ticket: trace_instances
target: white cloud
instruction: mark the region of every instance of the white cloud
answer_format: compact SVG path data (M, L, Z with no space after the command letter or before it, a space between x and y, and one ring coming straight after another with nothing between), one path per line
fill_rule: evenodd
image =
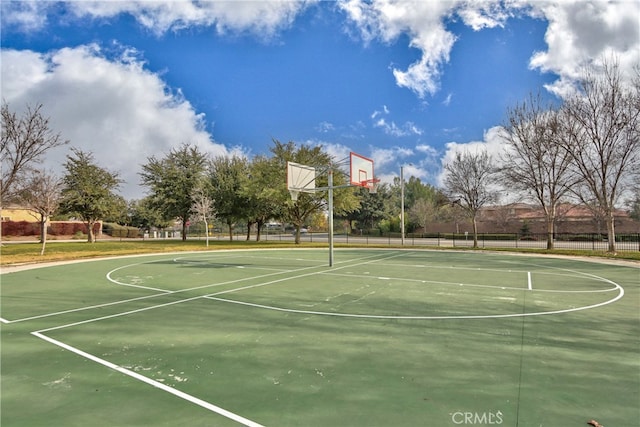
M281 30L290 26L300 12L315 2L314 0L288 1L139 1L98 1L72 0L63 4L46 1L28 1L2 2L2 24L21 27L25 32L39 29L46 25L48 11L54 8L65 7L71 16L78 18L112 18L120 14L128 14L134 17L142 26L159 35L169 31L175 31L194 26L212 26L220 33L247 31L263 37L271 37Z
M413 135L422 135L423 130L414 123L410 121L406 121L404 125L398 126L394 121L388 122L383 118L379 118L374 124L374 127L383 129L384 133L395 137L403 137Z
M372 120L383 114L386 115L387 115L391 112L390 111L386 105L383 105L382 111L378 110L376 110L371 114L371 118Z
M319 132L322 133L327 133L335 130L335 126L331 123L330 122L322 121L317 125L315 129Z
M422 55L420 59L405 69L394 67L393 72L397 85L412 90L421 98L438 92L442 66L449 61L449 55L457 37L445 28L445 22L458 17L466 25L477 31L482 29L503 26L508 19L525 15L547 20L549 24L545 38L548 47L546 51L532 53L530 68L557 74L560 78L547 88L561 96L568 90L584 65L590 62L599 62L602 58L614 56L618 58L623 71L632 74L633 66L640 61L640 2L631 0L615 1L589 0L557 1L513 0L507 2L494 0L476 1L463 0L410 2L401 0L345 0L339 4L366 44L376 39L386 43L396 42L401 34L409 37L409 47L420 49Z
M581 75L582 67L590 63L601 64L602 60L614 57L619 61L621 69L629 77L633 75L633 67L640 62L640 3L636 1L605 2L601 1L583 1L579 2L533 3L534 8L550 22L544 38L548 46L547 51L537 52L531 57L530 67L545 72L553 72L561 77L547 88L561 97L571 91L574 80Z
M449 62L449 55L457 36L446 30L444 22L456 12L466 24L476 29L501 25L508 15L499 1L472 2L468 1L430 1L410 2L399 0L376 0L369 2L361 0L348 0L340 3L341 8L356 27L364 41L368 43L378 38L387 44L393 42L402 34L408 35L410 39L409 47L416 48L422 52L421 58L406 69L393 68L393 74L399 87L409 88L422 98L428 94L432 95L438 90L442 64Z
M19 28L26 32L38 30L45 26L47 19L47 10L52 6L52 2L24 1L14 1L10 2L0 2L0 13L1 25L15 27Z
M349 159L349 154L352 150L348 147L342 144L334 143L323 141L311 141L307 142L313 145L322 146L324 151L330 155L334 161L339 162L344 161Z
M416 151L432 156L437 155L437 150L434 148L426 144L420 144L416 146Z
M441 163L442 167L436 180L441 187L445 176L444 165L451 163L457 153L469 152L474 153L486 152L497 162L501 154L505 148L505 143L501 135L502 127L496 126L485 131L482 141L473 141L465 143L450 142L445 145L446 150L441 159Z
M70 141L71 146L94 153L95 160L100 166L119 173L126 182L120 189L125 198L140 198L144 191L138 186L140 166L152 155L161 156L183 143L190 143L213 155L225 155L230 152L227 148L214 142L205 128L205 117L195 112L191 104L178 93L172 93L157 75L145 70L141 62L132 59L130 50L123 50L120 57L108 60L96 45L62 49L45 55L28 51L0 50L3 97L13 111L22 112L26 105L43 104L43 113L51 119L51 128ZM65 147L48 152L44 167L64 173L62 166L69 149Z
M376 147L371 147L371 151L369 156L374 162L374 171L378 171L385 170L396 163L413 155L413 150L403 147L399 147L386 148Z

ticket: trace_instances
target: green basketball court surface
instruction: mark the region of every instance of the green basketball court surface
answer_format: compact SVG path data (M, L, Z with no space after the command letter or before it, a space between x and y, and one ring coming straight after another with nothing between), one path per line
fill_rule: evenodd
M467 425L544 426L583 426L592 418L607 426L640 426L640 269L636 266L536 256L441 251L354 249L336 250L334 267L328 267L326 249L197 252L105 259L15 271L1 275L2 360L1 426L444 426Z

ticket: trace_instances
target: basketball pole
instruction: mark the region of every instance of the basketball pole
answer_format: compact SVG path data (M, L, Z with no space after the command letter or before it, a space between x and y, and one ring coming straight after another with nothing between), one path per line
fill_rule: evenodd
M333 169L329 167L328 174L328 215L328 226L329 230L328 234L329 250L329 267L333 267Z
M401 231L401 245L404 246L405 242L405 223L404 200L404 179L403 166L401 166L400 169L400 174L401 196L401 227L400 225Z

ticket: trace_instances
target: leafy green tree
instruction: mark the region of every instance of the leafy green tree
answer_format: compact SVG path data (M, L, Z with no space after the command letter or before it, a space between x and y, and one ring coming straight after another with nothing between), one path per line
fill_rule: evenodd
M378 186L376 193L372 193L367 189L363 188L359 188L354 191L359 198L360 204L358 208L341 216L341 218L348 220L352 233L354 228L363 229L371 229L375 228L378 222L390 216L387 208L388 202L391 197L390 188L388 184L382 184Z
M186 240L186 229L193 204L193 196L205 178L208 165L209 157L195 146L184 144L177 149L173 149L163 158L159 159L154 156L149 157L146 164L142 166L141 178L143 184L150 189L149 202L149 207L162 212L163 220L180 220L182 225L182 241Z
M297 200L293 202L286 187L287 162L290 161L305 165L316 167L316 187L328 187L328 170L337 170L330 155L324 151L321 146L302 145L298 147L293 141L284 144L274 139L271 149L277 173L274 178L273 186L280 190L275 196L277 201L283 205L282 219L293 224L296 229L295 243L300 244L300 230L310 216L318 212L325 212L328 207L327 191L319 191L312 193L300 193ZM334 189L334 211L337 216L357 209L359 200L352 188ZM342 173L334 173L333 181L334 187L346 184L347 180Z
M415 204L421 200L425 200L437 207L445 205L450 202L446 195L439 189L429 184L423 182L417 177L412 176L405 180L404 191L405 200L404 201L405 214L410 213ZM401 209L401 183L399 178L395 178L392 187L392 194L389 200L388 208L389 216L399 216ZM414 220L417 216L407 215L408 219L407 224L405 224L406 229L412 230L422 225Z
M162 229L171 226L172 220L164 219L162 213L158 209L153 207L153 202L151 197L147 197L140 200L135 200L129 201L127 208L128 221L128 225L140 228L140 229L149 230L153 227Z
M130 225L128 208L128 204L125 198L117 194L114 203L114 210L108 215L102 219L106 222L116 223L120 225Z
M249 166L249 178L244 189L247 200L247 210L248 222L254 222L257 226L256 242L261 239L261 229L266 222L273 218L282 218L283 204L278 202L276 195L280 191L273 183L279 179L278 167L274 159L263 156L255 156ZM249 238L250 226L248 229L247 241Z
M229 230L229 239L233 240L233 230L238 221L244 219L251 218L256 209L250 206L249 199L246 190L248 183L249 165L247 159L242 157L236 156L229 157L219 156L212 160L209 172L209 183L214 204L217 216L225 220Z
M418 200L422 200L424 199L432 201L435 206L445 204L449 201L448 200L445 194L435 187L429 184L421 182L420 178L411 176L405 184L405 209L410 210Z
M100 220L117 212L119 197L112 191L120 186L122 181L119 177L118 173L112 172L98 166L95 162L92 154L76 149L72 149L72 154L68 155L64 167L67 173L63 178L64 186L62 192L61 210L66 213L77 215L87 224L88 232L88 242L95 242L94 225Z

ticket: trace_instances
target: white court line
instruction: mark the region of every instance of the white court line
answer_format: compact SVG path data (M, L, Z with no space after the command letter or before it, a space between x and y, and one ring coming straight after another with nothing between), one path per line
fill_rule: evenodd
M316 271L303 274L296 276L287 277L263 283L252 285L250 285L239 288L218 292L207 295L204 297L210 297L239 291L249 289L260 287L272 284L290 280L309 276L314 275L319 275L325 273L321 271ZM337 270L371 263L377 260L371 260L369 261L365 261L358 263L345 265L340 267L334 267L333 271ZM404 254L398 254L389 256L387 256L380 259L388 259L396 257L406 255ZM363 257L362 259L372 258L370 257Z
M158 308L160 308L204 298L206 296L197 296L193 297L156 305L100 317L85 320L40 330L40 332L45 332L94 322L118 317L133 314ZM207 295L208 296L219 295L246 289L264 286L271 284L321 273L322 272L311 272L288 277L270 281L219 292ZM165 296L186 291L185 290L179 291L169 292L165 294L154 295L149 297ZM246 278L231 281L220 284L207 286L216 286L247 280ZM346 268L355 265L365 264L373 261L366 261L356 264L350 264L337 268ZM253 279L261 278L273 275L274 273L264 275L251 278ZM302 271L311 268L317 268L318 266L300 268L298 271ZM203 287L191 288L194 289L199 289ZM359 258L365 259L370 257Z
M527 272L527 276L528 290L533 290L532 286L532 282L531 271Z
M481 315L454 315L432 316L381 315L356 314L350 313L328 312L289 309L278 307L251 303L240 301L214 297L215 296L205 296L204 298L230 303L271 310L292 313L317 315L350 318L379 319L414 320L442 320L465 319L492 319L505 318L526 317L561 314L587 310L607 305L615 302L624 296L624 289L620 286L616 284L616 289L620 290L616 298L600 303L586 306L554 311L540 312L505 314Z
M159 294L150 295L112 302L89 306L50 313L23 318L5 322L8 323L15 323L32 320L54 316L59 315L70 313L83 311L92 309L97 308L101 308L113 305L117 305L126 303L136 301L153 298L160 296L172 294L167 290L165 293Z
M46 332L80 325L104 320L134 314L159 308L163 308L169 306L192 301L203 298L200 296L196 296L190 298L173 301L168 303L160 304L128 311L85 320L57 326L40 330L39 332Z
M13 320L1 319L0 322L7 324L20 322L77 312L114 305L123 304L134 301L159 297L174 294L207 288L208 287L216 287L244 281L259 279L275 275L288 273L321 267L317 265L315 266L309 266L293 270L275 272L247 278L235 279L230 281L205 285L179 290L169 290L157 288L146 288L147 289L155 289L162 293L112 302L103 304L77 308L62 311L23 318ZM116 284L126 286L131 285L116 281L110 277L111 273L126 267L130 267L145 264L153 263L157 261L130 264L116 268L108 272L106 276L109 281ZM380 254L378 254L367 257L359 258L364 259L375 257ZM132 286L145 288L141 286L134 285ZM342 261L343 264L350 261ZM355 259L357 262L359 259Z
M33 335L88 359L95 362L158 388L169 393L240 423L246 426L253 427L263 427L255 422L200 399L156 381L78 349L69 345L46 336L42 333L93 322L122 316L177 304L203 298L202 296L195 297L126 312L73 323L32 332ZM261 284L235 289L238 290L260 286L285 280L283 279ZM288 278L293 279L314 274L313 272ZM300 271L309 268L317 268L318 266L308 267L297 270ZM349 264L339 268L346 268L355 264ZM360 263L355 265L365 264L374 260ZM372 258L376 256L359 258L362 259ZM259 277L269 276L275 274L273 273Z
M187 401L249 427L263 427L262 425L253 421L186 393L125 368L71 346L42 334L41 331L31 332L35 336L46 341L106 367L145 383Z
M596 280L611 284L615 287L610 289L594 291L574 291L544 290L536 290L540 292L608 292L614 290L618 290L618 295L607 301L591 305L567 309L542 312L484 315L459 315L437 316L414 316L392 315L373 315L314 311L289 309L221 298L214 297L223 293L207 295L203 298L270 310L294 313L353 318L415 320L439 320L462 319L483 319L504 318L525 317L560 314L587 310L604 306L614 303L624 296L624 289L618 284L608 279L596 275L569 270L560 269L578 274L582 274ZM467 285L459 284L463 286L496 287L495 286L477 285ZM522 290L522 288L510 288L516 290ZM340 268L347 268L347 265ZM322 274L332 274L330 273L319 273Z
M125 267L129 267L139 265L145 263L137 263L119 267L110 271L106 275L108 280L113 283L124 286L133 286L148 289L154 289L162 293L122 300L102 304L83 307L45 314L12 320L5 320L4 318L2 323L14 323L49 317L65 314L77 312L114 305L125 304L130 302L153 298L186 292L203 288L221 286L238 282L243 281L263 278L278 274L283 274L289 272L301 271L305 269L316 268L317 266L306 267L298 270L287 271L283 271L245 278L214 284L209 284L201 286L179 290L169 290L157 288L152 288L122 283L116 281L110 277L111 273Z

